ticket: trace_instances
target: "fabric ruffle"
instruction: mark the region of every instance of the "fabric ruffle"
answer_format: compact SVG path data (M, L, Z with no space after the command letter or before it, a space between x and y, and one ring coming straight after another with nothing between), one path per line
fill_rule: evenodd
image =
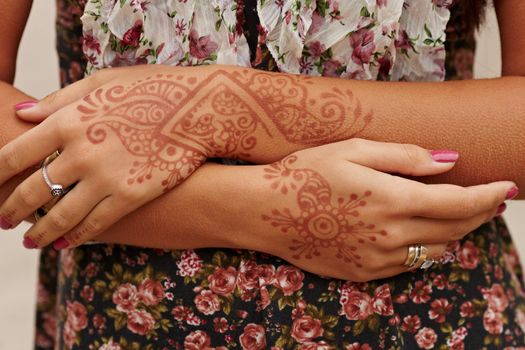
M299 74L333 76L355 79L380 80L434 81L444 79L445 41L445 29L450 16L449 3L435 0L355 0L351 1L321 0L257 0L257 10L265 43L281 72ZM110 67L140 64L194 65L207 64L228 64L250 67L250 48L243 33L238 27L240 5L234 0L92 0L86 4L83 17L84 51L89 61L88 74L94 70Z

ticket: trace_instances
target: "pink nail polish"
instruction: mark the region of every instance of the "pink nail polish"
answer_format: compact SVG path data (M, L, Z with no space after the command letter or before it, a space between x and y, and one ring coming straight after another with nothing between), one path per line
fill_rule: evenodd
M12 224L5 218L0 216L0 228L4 230L7 230L12 228Z
M24 247L28 249L33 249L37 248L36 242L35 244L34 241L27 237L25 239L24 237L23 243Z
M519 190L518 187L512 187L507 194L506 199L506 200L510 200L514 198L519 194Z
M496 216L498 216L505 212L507 208L507 205L504 203L502 203L498 208L496 214Z
M61 250L66 248L70 245L68 241L62 237L59 237L53 244L53 248L56 250Z
M14 106L15 111L18 111L31 108L35 106L38 102L39 101L29 100L31 101L26 101L19 103Z
M452 163L456 162L459 158L459 153L455 151L447 150L432 150L431 152L430 150L431 156L435 162L442 163Z

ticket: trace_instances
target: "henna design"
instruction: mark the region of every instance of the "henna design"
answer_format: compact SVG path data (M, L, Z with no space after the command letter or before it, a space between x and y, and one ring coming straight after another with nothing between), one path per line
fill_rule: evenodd
M361 131L371 122L372 113L364 114L358 100L354 98L351 92L336 88L313 97L308 89L314 83L310 77L283 75L277 76L267 73L244 69L231 72L218 70L207 76L167 75L159 74L125 86L121 85L98 89L93 93L85 97L77 109L82 114L81 120L91 123L87 130L87 138L94 144L104 142L110 130L118 137L129 153L136 157L129 172L128 184L141 183L152 178L154 170L167 174L162 182L165 192L185 179L203 163L208 156L251 160L259 141L271 139L280 136L290 143L297 145L316 145L354 136Z
M378 236L387 236L386 231L377 229L375 225L367 224L357 218L361 215L359 209L366 206L366 199L373 194L369 191L360 196L352 194L347 198L334 198L329 183L316 171L309 169L294 169L290 167L297 161L297 156L292 155L265 168L265 178L272 181L271 188L280 189L281 193L286 194L291 190L296 191L297 202L300 212L295 215L289 207L282 210L273 210L270 215L263 215L262 220L269 221L272 226L280 228L283 233L295 233L299 238L294 238L289 248L296 253L292 257L299 260L303 257L310 259L321 254L321 249L335 249L337 258L341 259L345 262L352 263L357 267L362 267L357 244L376 241Z
M268 119L272 121L282 135L291 143L307 145L316 145L353 137L364 130L372 120L372 112L364 114L359 100L355 99L350 90L343 91L334 87L331 92L325 92L317 96L309 96L308 88L314 84L313 78L305 76L281 75L277 77L270 73L260 72L254 73L249 70L244 70L236 74L237 79L244 82L245 87L251 91L254 97L265 111ZM317 115L311 111L318 111Z

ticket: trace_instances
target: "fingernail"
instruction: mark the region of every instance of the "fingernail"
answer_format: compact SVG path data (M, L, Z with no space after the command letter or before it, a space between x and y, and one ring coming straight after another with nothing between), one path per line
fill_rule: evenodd
M432 150L431 152L430 150L431 156L435 162L442 163L452 163L456 162L459 158L459 153L455 151L447 150Z
M66 248L70 245L68 241L62 237L58 238L53 244L53 248L56 250L61 250Z
M28 109L34 107L38 102L39 101L29 100L31 101L26 101L19 103L14 106L15 111L18 111Z
M506 200L510 200L514 198L519 194L519 190L518 187L512 187L507 194L506 199Z
M0 217L0 228L4 230L8 230L8 229L12 228L12 224L5 218L4 217Z
M507 205L504 203L500 204L497 210L496 216L498 216L505 212L506 208L507 210Z
M23 244L25 248L29 249L33 249L37 248L36 242L35 244L34 241L27 237L25 237L23 241Z

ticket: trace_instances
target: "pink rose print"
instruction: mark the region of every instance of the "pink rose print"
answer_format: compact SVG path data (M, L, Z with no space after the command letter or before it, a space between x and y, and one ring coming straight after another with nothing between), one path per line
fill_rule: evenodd
M463 341L466 337L468 335L468 331L466 327L461 327L453 331L452 336L447 340L447 344L451 349L456 350L464 349L464 345Z
M425 327L421 329L420 330L415 336L416 341L420 349L433 349L435 344L437 340L437 335L433 329L426 327Z
M274 285L283 291L284 295L291 295L298 290L302 288L303 284L304 276L303 272L297 268L289 265L282 265L277 268Z
M475 309L474 305L471 301L467 301L462 304L460 308L460 316L463 317L467 318L471 318L475 316Z
M348 320L361 320L366 318L373 313L372 305L372 301L371 297L367 294L359 291L354 290L349 292L348 294L346 303L343 304L343 312Z
M337 60L332 59L325 61L323 64L323 71L322 76L329 77L338 77L340 73L339 72L340 68L341 70L342 64Z
M243 350L262 350L266 349L266 336L264 327L258 324L250 323L244 329L243 334L239 337L239 341L241 345Z
M244 290L251 290L258 287L259 277L259 270L257 265L255 261L251 260L243 260L239 267L239 273L237 282L239 289Z
M115 291L112 296L112 300L116 305L117 310L123 312L127 313L133 311L136 307L138 303L138 294L137 289L133 284L127 283L119 286Z
M401 30L398 34L398 36L394 43L396 48L406 52L407 51L412 48L412 43L410 38L405 30Z
M195 297L194 301L197 308L200 312L206 315L211 315L220 310L220 302L218 296L209 290L202 290L199 295Z
M207 58L218 49L218 44L212 41L210 35L203 36L199 37L197 32L195 30L191 30L190 35L190 54L194 57L198 59L203 59Z
M187 277L193 277L201 270L202 266L202 262L197 254L192 250L185 250L181 255L180 260L176 264L179 270L178 272L180 276Z
M203 331L200 330L193 332L186 336L184 343L184 350L210 350L211 340L208 334Z
M87 311L84 305L76 301L72 303L68 301L67 304L67 318L66 322L70 325L73 331L78 332L82 330L87 327L88 320L87 317Z
M323 335L324 331L320 320L312 318L312 317L308 315L300 318L295 319L292 326L292 331L291 335L296 341L300 343L304 343L312 340Z
M421 321L419 316L415 315L410 315L403 318L403 321L401 325L401 329L406 332L413 334L416 333L417 330L421 328Z
M309 46L309 51L312 56L312 57L317 58L321 56L322 54L326 49L325 45L318 41L313 41Z
M226 269L222 268L216 268L213 274L208 276L209 288L216 294L224 296L230 294L234 290L236 282L237 276L237 271L234 266L230 266Z
M162 285L159 281L155 281L148 278L144 279L138 289L138 297L145 305L150 306L154 306L158 305L160 301L164 298L164 289Z
M432 293L432 289L431 285L428 284L423 281L416 281L415 285L410 293L409 297L415 304L419 304L426 303L430 300L430 294Z
M273 284L275 279L275 273L276 271L275 266L267 264L263 264L258 266L258 268L259 286L262 287Z
M384 284L376 288L373 299L372 305L374 312L380 315L387 316L393 315L393 311L394 313L392 302L390 289L388 284Z
M143 26L142 21L138 20L137 20L134 25L125 32L121 41L125 45L127 45L135 47L139 46L139 40L142 32L142 28Z
M128 315L127 324L127 328L132 332L136 334L142 335L146 335L154 329L155 324L155 320L152 315L148 312L144 310L132 310Z
M430 305L431 305L431 311L430 309L428 313L430 319L434 320L438 323L442 323L446 321L446 316L451 312L452 308L452 306L447 299L441 298L439 299L433 300Z
M503 288L500 284L495 284L489 289L485 289L487 288L482 289L483 298L488 301L488 307L493 310L497 312L503 312L509 306L509 301L507 296Z
M483 317L483 323L485 330L491 334L498 335L496 334L501 334L503 331L503 318L502 314L493 310L489 308L484 312Z
M352 59L356 64L361 65L369 63L376 47L374 41L374 32L365 28L363 28L353 33L350 37L350 44L353 49L352 55Z
M456 253L457 259L461 267L465 269L470 269L470 270L474 269L478 266L479 262L479 250L472 241L466 241L460 249Z
M76 343L77 336L76 332L71 327L70 323L66 322L64 326L63 335L63 340L65 347L69 350L73 348L75 341Z

